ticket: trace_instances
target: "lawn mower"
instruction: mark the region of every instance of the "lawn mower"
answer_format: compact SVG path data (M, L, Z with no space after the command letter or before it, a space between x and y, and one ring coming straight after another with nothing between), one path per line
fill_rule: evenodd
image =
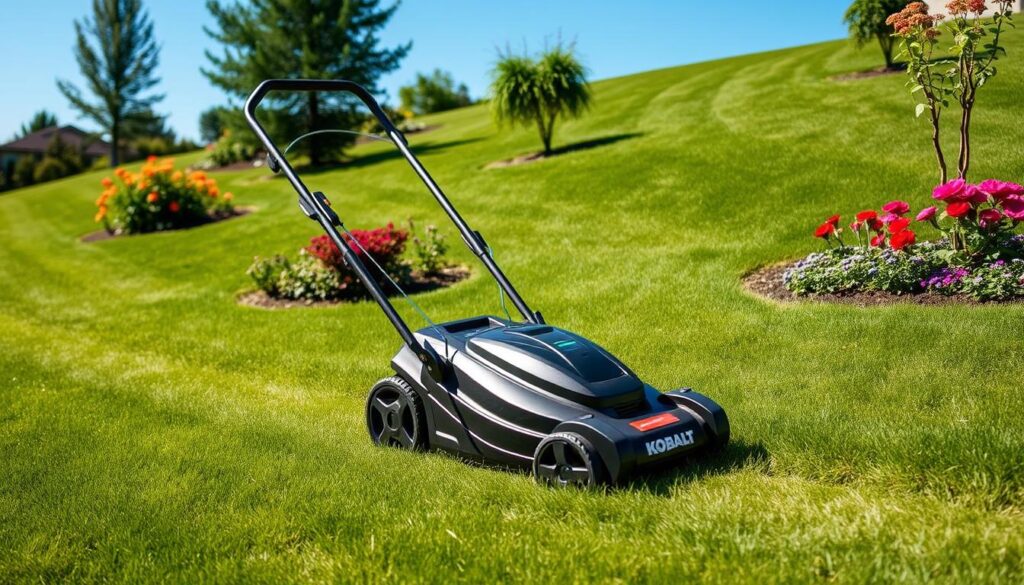
M687 454L725 446L731 433L725 411L711 399L686 387L662 393L644 382L622 362L590 340L546 323L541 313L531 309L497 265L481 233L472 230L418 160L406 140L366 89L355 83L342 80L269 79L259 85L244 104L247 121L266 148L270 170L283 173L297 193L300 210L322 227L404 342L390 362L395 374L378 382L369 392L365 415L370 437L375 444L412 450L438 449L484 463L530 469L539 482L557 486L587 486L622 482L647 471L679 464ZM324 193L310 191L257 119L257 107L269 92L347 92L363 103L385 131L382 138L393 143L457 228L464 242L497 282L503 303L507 296L523 320L486 315L435 324L416 306L429 325L414 332L394 308L380 282L357 254L358 240L351 236ZM403 296L408 297L369 254L363 254Z

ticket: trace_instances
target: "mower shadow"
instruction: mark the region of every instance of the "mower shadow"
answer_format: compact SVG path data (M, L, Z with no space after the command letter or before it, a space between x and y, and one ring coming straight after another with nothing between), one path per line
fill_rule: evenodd
M679 466L669 470L657 471L639 476L626 484L610 488L610 491L646 491L653 494L667 497L672 495L673 488L693 482L700 481L711 476L724 475L750 469L767 473L770 465L770 454L761 442L749 443L740 440L733 440L721 451L704 453L687 458Z
M393 160L404 159L402 153L396 148L389 149L358 156L345 161L326 164L315 167L304 165L299 167L295 170L304 176L312 176L337 170L361 168ZM481 141L481 137L456 140L410 145L410 150L418 157L427 154Z

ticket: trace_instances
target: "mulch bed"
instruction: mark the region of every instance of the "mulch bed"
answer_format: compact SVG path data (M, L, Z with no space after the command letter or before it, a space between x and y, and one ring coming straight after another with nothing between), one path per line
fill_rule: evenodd
M357 285L360 293L351 297L329 300L299 300L274 298L260 290L243 292L237 299L238 303L242 305L266 309L284 309L304 307L327 307L366 300L370 298L361 285ZM471 272L468 267L459 265L445 268L435 274L425 274L421 272L413 272L411 282L403 285L403 289L409 294L431 291L451 286L469 277ZM394 292L391 296L396 296L398 292Z
M489 169L504 168L541 161L549 157L541 152L536 152L515 157L511 159L496 161L489 163L484 166L484 169Z
M1024 303L1024 299L1009 301L978 301L962 295L954 295L950 296L926 292L905 294L900 295L883 291L861 291L800 296L796 295L786 288L782 279L785 271L792 263L784 263L760 268L743 277L744 289L758 296L779 302L817 302L845 304L863 307L902 304L925 305L971 304L980 305L1003 304L1017 304Z
M833 81L851 81L874 78L878 77L904 73L906 70L905 66L883 67L865 71L854 72L836 75L828 78Z
M213 215L209 216L208 219L199 223L170 230L164 230L148 233L160 233L170 231L178 231L190 229L228 220L247 215L255 211L255 207L236 207L233 213ZM118 232L110 232L106 230L101 230L84 235L79 240L84 243L89 243L107 240L115 238L140 236L148 234L126 234Z

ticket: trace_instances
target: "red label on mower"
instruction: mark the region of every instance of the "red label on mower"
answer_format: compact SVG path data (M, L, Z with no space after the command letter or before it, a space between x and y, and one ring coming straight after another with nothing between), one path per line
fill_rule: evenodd
M644 432L666 426L679 421L678 417L670 413L662 413L662 414L631 422L629 425L640 431Z

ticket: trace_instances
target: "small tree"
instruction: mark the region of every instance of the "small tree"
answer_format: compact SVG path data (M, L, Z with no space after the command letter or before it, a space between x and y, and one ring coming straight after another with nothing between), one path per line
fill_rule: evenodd
M417 74L415 81L412 85L404 86L399 89L399 94L401 109L419 115L448 110L466 106L472 104L466 84L456 86L451 74L436 68L431 75Z
M896 44L890 28L886 23L887 17L903 8L906 0L854 0L845 13L844 22L848 25L851 38L861 47L873 41L877 41L884 56L886 67L891 69L894 64L893 55Z
M205 53L213 67L201 71L213 83L238 99L244 99L263 79L280 77L351 80L364 86L372 93L378 93L377 80L383 75L395 70L411 47L411 43L389 49L380 47L378 33L389 21L397 8L397 4L381 9L379 0L253 0L247 3L227 5L215 0L209 0L207 4L219 30L206 29L207 34L224 45L224 54L219 57L210 52ZM269 124L272 133L296 132L300 129L307 131L353 126L361 120L358 101L351 96L326 93L311 92L293 95L271 94L268 106L278 112L264 114L269 118L276 118L275 124ZM313 166L320 165L330 146L340 147L352 140L316 135L303 142Z
M20 138L35 132L58 125L58 121L55 115L44 109L37 112L33 116L29 121L21 126L20 131L16 136Z
M527 126L536 124L546 154L550 154L555 124L559 117L567 119L578 118L590 105L591 93L586 70L575 56L572 47L566 48L560 46L544 53L536 60L526 56L502 55L493 73L492 94L492 111L498 123Z
M214 143L223 135L226 128L225 121L227 108L220 106L216 106L203 111L199 118L199 125L200 137L202 141L208 144Z
M155 43L152 23L140 0L93 0L91 17L74 23L77 38L75 56L90 91L96 98L95 102L88 102L76 86L66 81L58 81L58 88L80 114L96 123L111 138L111 165L119 165L122 140L127 137L126 126L138 117L150 114L153 106L165 97L158 94L145 95L160 81L154 74L159 60L159 48Z
M929 14L925 2L912 2L899 12L889 16L886 22L892 26L901 44L901 53L908 61L908 76L912 94L922 96L916 107L916 115L921 116L928 111L932 129L932 142L940 172L941 184L947 181L948 170L940 138L941 113L955 100L961 108L959 156L957 166L958 178L966 179L970 163L970 128L977 90L996 74L995 61L1007 51L1000 45L1001 35L1005 27L1012 26L1012 0L996 0L993 19L989 24L981 17L987 8L984 0L952 0L946 5L951 18L947 24L940 27L943 16ZM947 32L952 42L947 50L938 49L941 32Z

